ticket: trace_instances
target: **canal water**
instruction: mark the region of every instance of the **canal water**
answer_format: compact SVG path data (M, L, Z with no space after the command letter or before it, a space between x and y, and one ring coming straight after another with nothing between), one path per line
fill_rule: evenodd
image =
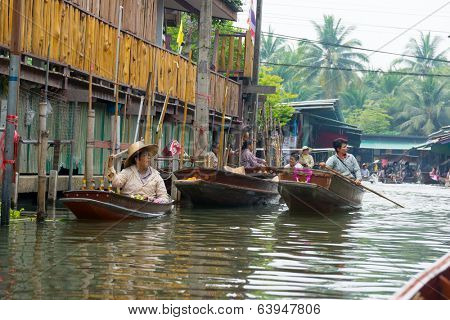
M13 221L9 227L0 229L0 297L4 299L259 299L300 298L387 299L411 277L450 250L450 190L441 187L409 184L399 185L378 185L372 186L407 207L401 209L367 192L362 210L348 214L333 215L326 218L317 215L301 216L290 214L284 205L246 209L210 209L178 208L173 214L153 220L114 223L106 222L78 221L67 211L57 210L56 217L39 226L33 221Z

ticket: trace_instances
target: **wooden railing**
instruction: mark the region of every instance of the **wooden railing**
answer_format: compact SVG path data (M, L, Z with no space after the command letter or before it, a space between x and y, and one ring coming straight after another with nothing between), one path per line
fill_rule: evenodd
M113 15L108 19L99 17L90 10L84 10L85 1L51 0L24 1L22 11L22 38L21 47L23 54L46 60L49 51L49 58L52 63L67 66L73 70L89 73L92 65L94 76L114 83L116 39L117 41L117 28L114 24ZM118 78L120 84L138 89L145 90L150 72L152 71L152 87L155 92L166 95L172 87L171 97L183 100L186 92L188 102L195 105L197 66L184 58L159 47L129 32L121 31ZM235 82L213 73L211 77L211 108L220 112L222 111L223 95L227 82L229 87L228 108L230 115L237 115L240 96L240 85ZM0 47L9 47L12 21L12 0L0 0ZM253 50L246 39L244 51ZM244 63L247 69L249 64Z
M232 76L246 77L251 78L252 76L254 47L252 39L249 30L245 33L238 33L230 35L216 35L215 46L215 51L214 55L216 58L215 64L217 72Z
M239 116L238 112L239 108L240 90L240 85L236 82L226 78L218 73L212 72L210 74L211 83L210 81L210 94L211 100L210 105L212 110L222 113L225 93L225 89L228 85L228 93L226 111L227 115L235 116Z
M21 47L23 54L38 57L45 60L49 51L49 58L51 62L66 65L73 69L89 73L92 64L94 76L114 82L116 40L117 42L117 28L112 24L95 16L91 13L78 8L70 2L59 0L35 0L24 2L22 18L22 38ZM150 70L153 71L152 86L155 91L164 94L168 93L170 87L174 88L170 96L184 100L185 78L196 79L196 66L180 56L158 47L145 40L126 32L121 32L121 38L119 60L119 80L120 84L138 89L145 90ZM12 8L12 1L0 0L0 46L8 47L10 43ZM190 81L187 93L187 99L189 103L195 103L195 81ZM156 70L152 69L156 62Z

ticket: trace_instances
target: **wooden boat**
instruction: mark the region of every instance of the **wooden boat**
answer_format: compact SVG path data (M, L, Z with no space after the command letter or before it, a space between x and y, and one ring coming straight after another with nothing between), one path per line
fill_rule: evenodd
M441 258L430 267L424 271L415 276L391 298L401 300L450 300L450 253L448 253Z
M78 219L116 220L129 219L138 219L158 217L170 212L173 208L173 203L163 204L157 204L143 200L139 200L126 196L104 191L93 190L86 191L82 190L80 191L69 191L64 193L64 196L61 200L64 205L73 212Z
M442 183L440 179L440 181L435 181L437 180L432 179L429 172L421 172L419 178L419 182L422 184L438 185Z
M268 179L264 179L244 174L233 173L222 170L203 168L190 168L180 170L174 173L178 180L174 182L176 187L185 195L189 197L191 201L195 205L201 205L224 206L230 207L237 206L247 206L265 204L275 201L279 199L278 186L268 175Z
M325 214L332 213L336 211L347 211L360 208L364 193L364 189L351 183L345 179L328 171L318 170L313 170L301 171L296 174L290 170L279 173L279 192L291 211L298 213L316 213Z

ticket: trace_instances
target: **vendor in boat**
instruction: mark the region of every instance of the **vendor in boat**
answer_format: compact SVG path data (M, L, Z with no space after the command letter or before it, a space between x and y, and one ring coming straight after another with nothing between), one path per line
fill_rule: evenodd
M370 175L370 171L368 170L367 165L365 162L362 166L361 173L363 179L366 180L368 179Z
M218 166L218 159L219 147L217 143L213 143L212 146L211 151L206 154L207 160L207 167L213 168L217 168Z
M145 144L144 142L139 141L130 145L128 152L128 157L125 162L123 170L117 174L113 165L113 158L109 157L108 168L108 179L111 181L114 188L120 188L123 195L134 196L138 195L149 201L156 203L166 203L170 202L164 182L158 171L150 166L150 161L157 153L158 149L156 145Z
M245 167L246 168L250 168L261 167L266 165L266 161L264 159L258 158L253 154L253 144L251 140L245 140L242 147L241 161L241 165Z
M305 146L302 148L302 152L300 156L299 162L302 166L310 168L313 168L314 164L314 160L310 153L312 149L307 146Z
M362 179L361 171L358 163L356 159L353 155L348 153L348 141L341 138L339 138L333 141L333 147L337 153L328 159L326 163L322 162L320 164L321 168L327 166L334 170L351 179L355 180L356 184L360 184Z
M304 167L299 163L298 159L298 155L294 153L290 155L289 163L283 168L296 168L300 169Z

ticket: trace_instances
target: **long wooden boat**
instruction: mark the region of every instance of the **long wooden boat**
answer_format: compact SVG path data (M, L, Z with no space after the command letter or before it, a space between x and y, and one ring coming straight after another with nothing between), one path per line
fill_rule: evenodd
M349 182L345 179L328 171L318 170L307 170L294 173L291 169L279 173L279 192L291 211L297 213L313 213L328 214L337 211L348 211L360 208L364 193L364 189Z
M442 183L441 180L437 181L431 178L429 172L421 172L419 178L419 182L422 184L438 185Z
M195 205L224 206L229 207L258 205L271 203L279 199L278 188L277 182L272 181L269 175L268 179L264 179L250 175L233 173L222 170L202 168L189 168L180 170L174 173L178 180L174 184L182 193L190 198L191 202Z
M170 212L173 208L173 203L163 204L157 204L150 202L136 199L126 196L104 191L90 190L83 190L79 191L69 191L64 193L64 196L61 200L64 205L73 212L78 219L116 220L129 219L138 219L158 217Z
M424 271L415 276L391 298L401 300L450 300L450 253L448 253L441 258L430 267Z

